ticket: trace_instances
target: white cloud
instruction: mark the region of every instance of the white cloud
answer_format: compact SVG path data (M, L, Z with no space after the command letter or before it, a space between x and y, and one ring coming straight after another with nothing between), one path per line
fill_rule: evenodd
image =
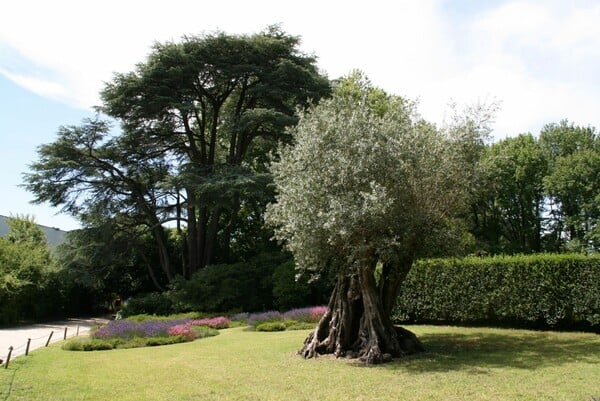
M68 90L58 82L48 80L25 75L15 74L0 68L0 73L19 85L39 95L59 100L64 100L68 98Z
M596 73L600 57L600 4L584 7L567 6L565 2L527 1L507 1L485 11L473 10L457 20L445 15L441 1L326 1L308 0L301 4L270 0L249 1L194 2L182 0L163 1L79 1L61 0L47 1L22 0L8 3L0 17L0 43L15 49L40 68L30 67L28 71L12 70L0 60L0 73L33 91L84 107L98 104L98 92L114 71L128 71L147 54L153 41L177 40L183 35L218 29L234 33L256 32L269 24L281 22L288 32L303 36L303 50L317 54L321 66L334 78L360 67L377 84L389 91L419 99L424 117L440 122L450 99L464 104L486 98L497 98L503 103L496 125L499 138L525 131L537 132L542 124L567 117L578 123L600 126L597 114L600 104L596 93L600 86ZM57 72L51 77L43 75L41 68Z

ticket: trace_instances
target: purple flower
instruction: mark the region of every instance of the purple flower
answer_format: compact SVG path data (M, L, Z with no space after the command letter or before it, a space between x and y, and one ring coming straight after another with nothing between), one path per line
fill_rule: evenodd
M328 308L325 306L316 306L314 307L310 307L293 309L284 313L284 318L301 322L313 323L317 323L321 318Z
M141 322L136 322L128 320L115 320L111 321L106 325L102 327L92 334L92 337L99 338L117 338L130 339L134 337L146 337L167 336L169 328L179 325L189 323L190 319L173 319L171 320L148 320Z
M247 321L249 314L248 312L241 312L243 313L238 313L231 316L230 315L230 320L233 321Z
M254 314L251 314L248 318L248 325L252 326L256 326L261 323L273 321L283 320L283 316L280 312L276 311L270 311L266 312Z

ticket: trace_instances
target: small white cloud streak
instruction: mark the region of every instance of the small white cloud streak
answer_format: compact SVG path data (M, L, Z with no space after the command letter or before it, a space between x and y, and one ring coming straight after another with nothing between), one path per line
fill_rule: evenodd
M51 1L21 0L10 4L0 18L0 43L11 47L36 64L56 72L54 80L43 76L34 68L29 71L12 71L0 61L0 73L37 93L59 99L81 107L89 107L99 103L98 92L115 71L123 72L131 70L137 62L143 61L154 41L177 40L183 35L219 29L232 33L255 33L270 24L282 22L285 31L302 36L303 49L318 56L320 65L333 79L355 68L362 69L376 84L391 92L419 99L423 116L440 123L449 102L468 103L483 99L495 98L502 102L496 121L496 137L502 137L526 131L538 132L543 124L567 118L581 124L600 126L598 113L600 102L595 93L600 87L598 80L588 81L599 65L600 47L600 4L578 8L534 0L505 2L483 13L466 15L459 25L443 14L440 1L333 1L308 0L301 4L267 0L254 2L227 0L212 3L175 0L168 2L107 0L102 2L59 0ZM542 75L536 68L539 63L547 63Z

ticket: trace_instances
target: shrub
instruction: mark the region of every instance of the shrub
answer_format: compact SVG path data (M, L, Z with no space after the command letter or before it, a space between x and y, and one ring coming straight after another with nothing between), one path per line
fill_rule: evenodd
M305 322L298 322L288 321L293 323L294 324L290 324L286 322L286 329L289 330L310 330L315 328L316 324L315 323Z
M158 337L147 338L142 346L159 346L176 344L186 342L193 341L196 337L190 339L190 337L185 335L176 335L178 336Z
M600 330L600 258L574 254L566 255L539 255L479 258L423 260L416 263L408 275L401 292L394 313L394 320L406 322L474 323L547 328L562 328L589 327Z
M110 350L116 348L120 342L116 340L107 340L91 339L86 338L82 339L75 339L69 340L64 343L61 348L64 350L75 351L93 351Z
M214 336L219 335L219 331L217 329L211 328L207 326L192 326L192 328L195 332L196 334L196 338L201 338L210 337Z
M269 322L264 322L260 324L258 324L255 328L256 331L267 332L281 331L285 331L286 330L286 326L284 322L280 321L271 321Z
M146 320L139 322L128 320L112 320L106 325L93 332L91 336L94 338L120 338L129 340L135 337L149 337L166 336L168 335L168 331L171 327L188 323L190 319L172 319L170 320Z
M170 336L180 336L187 341L193 341L196 337L196 332L192 329L191 324L187 323L188 324L181 324L173 326L167 329L167 334Z
M294 260L290 260L276 267L272 277L273 283L273 293L275 306L280 310L285 310L299 307L305 305L311 305L327 302L332 290L332 280L325 276L320 277L315 280L311 280L310 274L304 274L298 277L296 267Z
M168 315L175 312L173 303L165 293L159 293L155 292L135 297L127 301L122 310L122 315L125 317L136 315L148 314L153 315Z
M202 326L207 326L216 329L223 329L228 328L230 324L230 320L228 318L221 316L218 317L201 319L191 321L191 325Z
M233 264L225 264L209 266L198 271L188 280L181 278L176 279L172 284L168 296L177 311L201 310L207 312L220 312L234 310L242 310L255 311L273 307L273 290L272 277L274 269L280 264L289 259L290 256L278 251L262 253L246 261Z
M293 309L284 313L283 317L286 319L291 319L300 322L313 323L317 323L321 318L328 308L325 306L313 306L315 307L310 307Z
M243 313L238 313L231 316L230 317L230 321L233 322L238 322L247 323L248 319L250 314L246 312L241 312Z
M262 323L266 322L283 321L283 316L280 312L276 311L268 311L261 313L250 314L248 318L248 325L255 327Z

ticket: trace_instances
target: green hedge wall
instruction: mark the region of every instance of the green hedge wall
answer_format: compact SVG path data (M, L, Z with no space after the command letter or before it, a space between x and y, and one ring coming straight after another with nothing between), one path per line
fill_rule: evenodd
M571 328L600 329L600 256L589 257L577 254L542 254L540 255L499 256L485 258L471 257L463 259L435 259L418 261L413 267L407 278L393 314L395 322L505 325L517 327L554 328Z

